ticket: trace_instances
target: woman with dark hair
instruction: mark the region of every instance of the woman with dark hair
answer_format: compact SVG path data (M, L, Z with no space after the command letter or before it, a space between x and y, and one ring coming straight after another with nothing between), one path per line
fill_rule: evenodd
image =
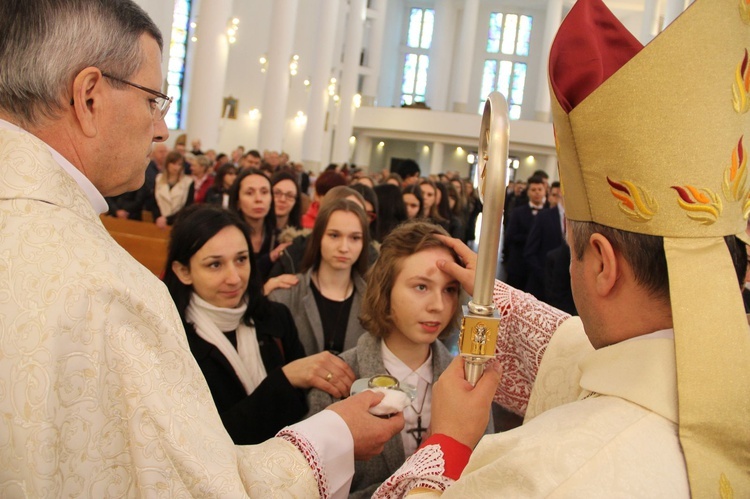
M422 210L422 218L433 223L440 225L447 230L448 228L448 221L440 214L439 205L442 195L442 193L435 182L426 178L421 178L418 184L422 192L423 205Z
M224 208L229 208L229 192L232 185L237 176L237 168L229 162L219 167L216 173L213 184L206 194L206 203L221 206Z
M268 298L284 304L291 310L303 345L308 355L327 350L337 353L354 346L358 337L364 332L358 320L360 305L365 289L364 275L368 267L368 248L370 241L366 216L360 205L348 199L341 199L324 203L316 219L301 265L302 273L297 275L299 282L296 286L272 291Z
M454 213L452 208L458 203L456 190L453 185L440 182L435 184L440 192L440 199L438 203L438 211L444 221L443 225L452 237L463 240L465 237L465 226L463 221L458 214Z
M278 233L270 179L260 170L253 168L248 168L240 172L230 190L229 205L231 209L239 213L250 229L251 239L251 247L254 254L259 276L264 283L273 263L278 257L281 250L274 251L277 247L277 239Z
M288 227L299 229L301 228L301 195L296 176L292 173L281 169L271 176L271 183L273 199L274 203L277 228L280 231Z
M208 205L196 205L184 211L178 218L172 230L166 272L164 280L185 326L188 344L205 377L226 429L236 444L255 444L272 437L283 427L301 420L306 413L305 390L314 386L341 397L347 394L354 379L352 371L341 360L326 352L306 358L291 313L285 306L268 301L261 292L261 283L254 272L249 229L234 212Z
M464 183L464 180L458 176L454 176L449 182L453 189L449 188L449 200L452 212L461 219L464 229L464 234L461 238L465 242L467 241L466 237L469 218L469 210ZM452 192L456 193L455 202L453 197Z
M422 218L423 204L422 191L418 184L413 184L402 187L402 197L406 210L408 219L410 220Z
M396 185L390 184L381 184L374 187L375 193L378 199L378 218L379 222L376 240L382 243L385 237L397 226L408 219L401 191Z

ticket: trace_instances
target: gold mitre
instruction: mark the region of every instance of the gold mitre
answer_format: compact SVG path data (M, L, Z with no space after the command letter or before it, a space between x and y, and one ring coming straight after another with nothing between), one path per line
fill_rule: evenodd
M578 0L562 23L550 52L550 87L560 175L567 218L577 221L590 221L621 230L664 237L675 338L679 409L679 430L693 497L715 497L733 491L736 497L750 497L750 337L737 279L723 235L744 235L750 204L747 163L750 140L750 0L698 0L644 48L599 0Z
M697 1L641 51L639 44L610 12L603 29L592 30L590 18L584 32L561 29L550 53L550 72L554 119L561 179L565 192L566 216L573 220L592 221L620 229L653 235L698 237L744 233L748 205L747 161L750 145L750 98L748 94L750 31L746 13L750 8L744 0ZM559 84L580 83L579 96L590 89L591 93L566 113L571 103L554 98ZM581 47L570 48L570 39L594 38L601 52L583 53ZM579 10L607 10L601 2L578 2ZM574 65L587 64L594 67L583 74ZM610 47L614 36L623 36L616 48ZM581 57L600 57L599 61L581 61ZM599 70L605 79L592 82ZM574 9L565 22L575 15Z

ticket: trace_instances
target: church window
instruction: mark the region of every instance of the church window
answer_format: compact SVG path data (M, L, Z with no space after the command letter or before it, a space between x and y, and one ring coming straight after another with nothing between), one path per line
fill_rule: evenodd
M494 12L490 14L485 59L481 82L480 99L478 113L483 113L485 99L489 93L496 90L502 93L508 101L510 119L519 119L521 115L529 52L529 45L533 20L531 16Z
M400 90L402 105L410 105L416 102L424 102L425 98L427 82L427 74L429 66L429 57L428 53L432 42L435 13L434 9L418 8L411 8L409 12L405 46L404 51L403 66Z
M167 127L172 130L183 128L185 99L184 94L185 72L189 31L190 26L191 0L176 0L174 9L167 74L167 94L174 99L165 119Z

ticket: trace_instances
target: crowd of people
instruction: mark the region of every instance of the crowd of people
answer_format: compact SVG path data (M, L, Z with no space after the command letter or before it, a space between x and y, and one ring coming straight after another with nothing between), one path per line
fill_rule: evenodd
M469 183L452 176L423 177L416 162L406 161L387 174L373 175L334 165L312 180L282 153L238 150L211 158L194 139L191 152L164 148L169 97L160 92L162 35L147 14L131 0L28 0L0 5L0 162L4 169L0 181L0 493L4 497L360 497L549 497L745 497L750 491L750 395L750 336L738 286L747 271L747 200L750 195L743 142L748 107L725 92L750 28L750 11L733 0L699 0L645 51L600 0L578 0L564 21L550 51L551 94L565 204L538 174L509 194L506 271L518 288L496 280L492 297L499 318L495 354L474 387L465 380L462 356L451 358L440 340L457 326L460 289L473 295L478 256L468 247L481 206ZM109 210L112 216L137 218L150 211L154 224L171 228L167 268L161 281L133 259L109 235L98 217ZM577 318L538 299L538 267L547 270L551 253L544 223L561 231ZM351 395L355 381L385 374L411 394L407 404L376 417L385 395L367 390ZM492 400L526 420L519 429L494 434L490 409ZM654 105L663 110L664 131L643 124L642 111ZM490 326L480 325L472 337L481 342ZM646 159L670 157L657 169ZM679 53L691 64L670 65ZM43 53L48 64L28 66ZM710 125L695 129L697 115Z
M159 172L136 192L108 198L110 216L152 220L160 227L171 226L169 255L163 279L177 307L191 351L205 377L223 424L236 445L257 444L273 437L281 429L322 411L336 401L346 398L355 379L389 371L418 395L404 411L405 426L391 438L378 458L356 464L350 496L369 497L417 448L427 434L431 412L431 387L453 358L442 341L458 331L458 283L446 274L437 272L435 261L458 256L436 236L441 235L470 243L482 205L470 181L452 173L424 177L415 161L402 161L393 171L370 174L352 165L331 165L319 174L308 173L282 153L236 150L230 156L200 149L200 141L194 139L190 153L185 151L186 136L181 135L170 152L159 142L152 151L148 170ZM487 432L495 430L490 417Z
M200 151L200 140L193 140L193 150L186 151L184 133L176 141L172 151L163 143L155 144L151 153L145 182L140 189L107 198L110 215L122 218L156 221L160 226L172 225L175 212L193 203L205 203L229 207L228 194L238 174L253 168L272 180L277 228L311 229L322 198L329 189L338 185L348 185L358 190L367 201L366 210L373 240L381 241L393 227L407 219L424 218L446 228L451 236L466 242L474 241L476 221L482 207L471 180L460 176L457 172L435 174L423 177L417 163L411 160L402 160L392 171L366 172L354 165L329 165L321 174L304 170L302 163L290 161L287 154L266 150L262 153L254 149L246 152L243 145L232 151L231 157L213 150ZM396 186L397 191L385 186Z
M172 225L180 211L194 204L208 204L238 211L251 229L254 253L266 295L278 287L288 288L301 266L307 237L313 230L318 213L329 191L342 185L357 192L365 213L370 243L369 264L377 257L379 245L394 228L408 220L419 219L442 226L453 237L470 244L474 241L478 216L483 209L471 179L461 177L457 172L423 177L417 162L403 159L392 171L367 173L354 165L330 165L321 173L305 172L301 163L290 162L288 154L271 151L246 150L241 145L229 155L212 150L200 151L201 140L192 140L192 150L186 151L187 136L183 134L176 139L174 150L169 150L164 143L156 143L151 153L144 184L137 190L106 198L110 216L152 222L163 229Z

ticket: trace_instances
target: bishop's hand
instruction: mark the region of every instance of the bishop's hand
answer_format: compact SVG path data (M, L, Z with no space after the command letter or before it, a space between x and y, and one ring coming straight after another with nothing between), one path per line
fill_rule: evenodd
M464 359L458 355L443 373L433 387L431 413L431 434L441 434L446 435L473 449L481 438L489 422L490 406L502 373L500 365L495 362L488 363L484 373L474 387L464 378Z

